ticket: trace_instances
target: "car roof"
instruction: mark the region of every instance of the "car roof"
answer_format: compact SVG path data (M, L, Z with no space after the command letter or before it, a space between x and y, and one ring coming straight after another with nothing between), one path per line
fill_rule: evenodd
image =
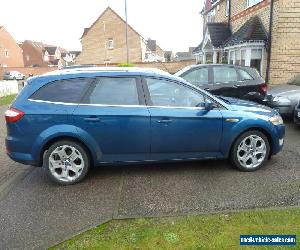
M65 69L52 71L42 75L44 77L59 76L64 79L64 76L73 75L83 76L86 75L100 76L104 74L113 76L116 75L133 75L154 76L159 76L172 77L174 76L165 71L153 68L128 67L74 67L76 68Z
M68 68L53 71L40 75L34 76L30 78L28 83L32 82L36 80L40 80L44 82L67 79L82 77L82 78L87 77L91 77L104 76L108 77L113 76L136 76L157 77L168 78L168 79L187 82L185 80L179 77L162 70L154 68L127 67L93 67L87 66L89 67L77 67L68 69Z

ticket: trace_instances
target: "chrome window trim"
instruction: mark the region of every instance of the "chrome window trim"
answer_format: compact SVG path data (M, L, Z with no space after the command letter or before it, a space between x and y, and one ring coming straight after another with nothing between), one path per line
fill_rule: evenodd
M74 103L56 102L40 100L28 99L28 101L40 103L44 103L61 105L74 106L74 105L79 106L87 106L106 107L114 107L133 108L157 108L176 109L182 109L201 110L205 110L205 108L203 107L188 107L170 106L156 106L138 105L118 105L100 104L92 104Z

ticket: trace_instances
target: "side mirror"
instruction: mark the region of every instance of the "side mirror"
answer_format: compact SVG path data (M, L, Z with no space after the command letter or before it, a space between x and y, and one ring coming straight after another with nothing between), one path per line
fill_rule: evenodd
M209 111L213 109L214 108L214 104L211 102L205 102L204 106L205 110Z
M202 102L198 104L197 103L196 107L201 107L208 111L212 110L214 108L214 104L211 102Z

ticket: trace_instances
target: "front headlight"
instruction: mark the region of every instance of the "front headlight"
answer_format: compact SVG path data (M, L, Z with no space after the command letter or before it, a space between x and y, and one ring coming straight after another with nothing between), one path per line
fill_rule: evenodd
M280 115L276 115L272 117L268 120L274 125L282 125L283 124L283 120L281 116Z

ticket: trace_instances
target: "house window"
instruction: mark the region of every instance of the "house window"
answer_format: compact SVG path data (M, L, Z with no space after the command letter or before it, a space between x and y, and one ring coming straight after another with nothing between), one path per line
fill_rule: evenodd
M262 55L262 49L251 49L251 59L250 66L255 68L259 71L257 72L261 72Z
M230 51L229 54L229 62L228 60L229 64L234 64L235 62L235 51Z
M235 51L235 65L240 65L241 63L241 52L239 49Z
M9 56L9 54L8 50L5 50L5 57L8 58Z
M247 0L247 8L248 8L257 4L263 1L264 0Z
M215 22L215 9L214 9L208 13L207 16L207 21L208 23Z
M230 0L226 0L226 16L229 16Z
M211 0L212 5L216 4L219 0Z
M107 44L107 48L109 49L113 49L114 47L114 43L113 39L108 39Z
M26 60L29 61L30 59L30 55L26 55Z
M241 50L241 64L239 65L245 66L246 60L246 50Z

